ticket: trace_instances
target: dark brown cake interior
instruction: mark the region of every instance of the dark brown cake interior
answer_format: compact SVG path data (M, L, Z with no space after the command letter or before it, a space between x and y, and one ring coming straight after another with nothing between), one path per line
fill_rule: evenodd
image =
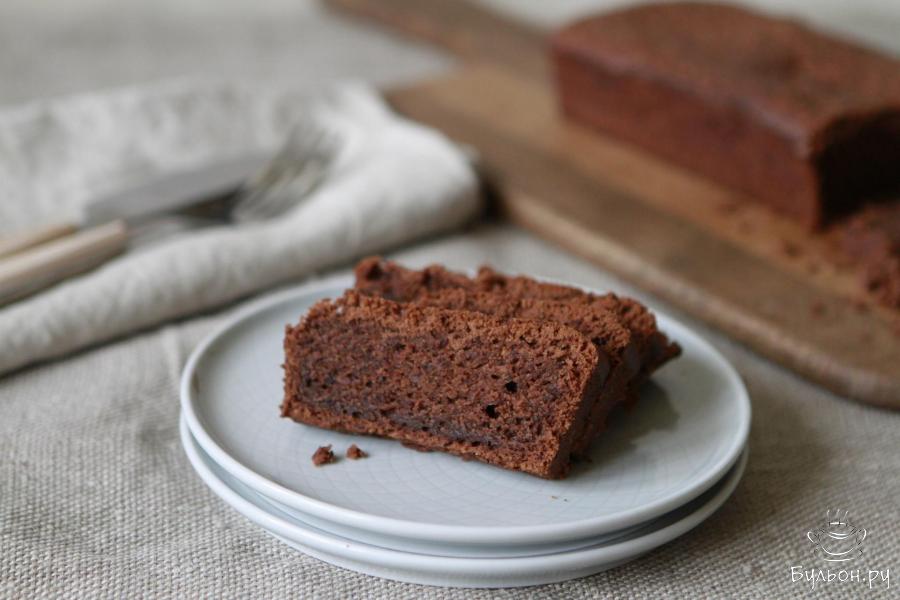
M543 282L527 277L504 275L488 267L481 267L475 280L480 288L495 291L502 291L514 297L562 301L569 305L578 304L615 313L632 334L638 345L641 361L639 372L635 379L635 386L647 378L654 371L667 362L680 354L680 347L666 338L658 329L655 317L645 306L635 300L610 293L602 295L591 294L572 287Z
M384 436L421 447L440 450L553 479L567 474L571 449L608 374L608 362L588 339L569 327L555 323L495 318L483 314L401 304L348 291L342 299L317 303L299 325L286 329L285 396L281 414L301 422L336 430Z
M504 318L511 317L558 322L573 327L597 345L599 350L610 357L611 369L609 377L593 404L583 430L574 443L573 454L586 455L591 443L605 427L608 415L616 406L636 402L639 385L656 369L679 353L681 349L658 331L654 316L638 302L611 294L596 296L574 288L541 282L525 277L510 277L484 267L474 279L449 271L439 265L432 265L420 271L412 270L378 257L371 257L360 262L356 269L356 287L365 293L418 304L478 311Z
M597 433L602 427L607 415L612 408L626 399L628 385L640 368L640 358L631 334L614 313L583 304L530 298L515 298L507 294L475 290L468 287L453 287L449 288L420 289L412 302L420 306L433 306L458 310L476 311L504 319L514 318L541 321L552 321L564 324L580 332L595 344L601 352L609 357L611 364L610 375L598 396L594 400L581 433L576 436L573 451L576 455L585 454ZM397 266L384 264L386 270L397 275L414 272L405 270L399 271ZM392 278L386 273L382 273L382 280L386 282Z

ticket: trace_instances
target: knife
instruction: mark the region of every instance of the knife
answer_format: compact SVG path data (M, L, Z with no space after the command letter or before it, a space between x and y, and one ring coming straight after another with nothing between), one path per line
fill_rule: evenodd
M125 249L128 243L130 230L136 225L163 214L172 214L190 207L205 204L210 206L233 195L260 174L273 159L273 154L253 153L233 157L175 172L163 173L152 179L130 187L122 188L86 203L80 223L58 223L45 226L0 240L0 306L30 294L70 276L89 270ZM223 217L222 210L207 211Z

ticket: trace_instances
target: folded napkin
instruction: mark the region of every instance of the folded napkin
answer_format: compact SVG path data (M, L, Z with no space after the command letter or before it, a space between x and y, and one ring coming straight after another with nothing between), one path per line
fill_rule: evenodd
M479 210L476 179L464 155L440 134L393 115L374 92L362 86L347 86L312 95L286 90L263 90L223 85L179 83L158 87L80 96L0 112L0 227L4 232L38 222L77 216L80 206L101 189L149 174L252 149L276 149L298 118L320 121L339 134L339 168L290 212L277 219L259 223L178 230L132 250L100 268L0 310L0 373L213 307L344 262L462 224Z

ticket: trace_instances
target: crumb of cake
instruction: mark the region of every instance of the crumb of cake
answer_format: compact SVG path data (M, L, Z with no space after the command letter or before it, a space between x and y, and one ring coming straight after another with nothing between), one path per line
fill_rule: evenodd
M826 307L823 301L815 301L811 304L810 309L814 316L819 317L823 316L826 312Z
M368 457L368 453L362 450L355 444L351 444L347 450L346 453L347 458L354 460Z
M335 462L335 457L331 445L326 445L318 448L312 456L312 461L315 466L320 466Z

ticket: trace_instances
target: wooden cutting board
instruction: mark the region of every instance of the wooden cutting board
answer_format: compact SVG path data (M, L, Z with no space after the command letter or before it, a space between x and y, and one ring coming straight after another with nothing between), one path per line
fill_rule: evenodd
M882 407L900 408L900 314L876 305L860 291L858 274L838 260L826 236L814 235L732 191L670 164L632 146L561 119L543 66L534 66L543 52L538 33L495 17L465 3L431 0L406 6L410 0L392 0L375 3L381 13L373 15L372 4L363 0L340 0L338 4L449 46L464 56L486 56L492 64L470 64L448 77L388 93L396 109L478 149L488 177L499 191L500 207L511 220L624 277L743 342L768 357L842 395ZM416 9L421 12L411 28L407 14Z

